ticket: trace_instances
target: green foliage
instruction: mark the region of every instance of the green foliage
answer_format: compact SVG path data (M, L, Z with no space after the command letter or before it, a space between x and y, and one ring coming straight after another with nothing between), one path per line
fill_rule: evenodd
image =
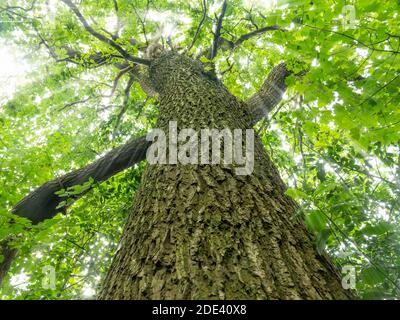
M220 50L214 61L217 73L232 93L244 99L256 92L273 66L284 60L293 74L287 80L288 90L281 104L257 127L266 147L289 187L286 193L296 199L300 206L298 214L305 222L314 237L319 254L330 254L339 268L346 265L355 266L357 271L356 292L361 298L396 299L400 293L400 217L399 213L400 169L400 75L400 40L399 7L396 1L327 1L279 0L277 7L269 6L269 1L231 0L225 17L221 35L233 43L242 35L266 26L279 25L283 30L270 31L245 41L233 50ZM108 267L116 247L143 169L142 164L117 175L98 185L90 182L60 192L67 200L89 187L90 192L71 206L66 215L59 215L36 226L10 214L10 209L30 191L47 181L89 163L105 152L154 126L157 113L156 100L148 99L138 84L134 83L127 98L124 93L129 78L127 73L120 78L114 94L109 96L119 71L114 65L123 61L111 47L89 35L65 5L58 1L5 0L0 3L0 47L9 48L29 67L19 79L18 91L10 93L4 78L0 93L0 239L12 239L12 244L20 250L0 295L1 299L53 299L80 298L92 295ZM84 0L78 4L82 13L96 30L109 37L102 29L115 33L119 24L123 26L116 41L132 55L141 56L143 47L159 33L177 48L188 48L202 19L202 1L117 0L118 12L113 1ZM194 57L209 47L213 39L212 29L222 1L206 0L208 11L195 43L188 53ZM54 266L56 273L56 289L44 289L42 284L45 266ZM342 9L349 4L355 5L355 26L347 28L343 25ZM105 59L98 67L95 54ZM65 61L71 51L81 53ZM203 63L211 63L203 56ZM16 223L8 223L12 217Z

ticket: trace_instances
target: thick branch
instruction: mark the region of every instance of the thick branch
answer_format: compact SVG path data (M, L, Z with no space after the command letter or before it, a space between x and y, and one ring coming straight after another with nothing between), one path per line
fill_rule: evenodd
M287 69L285 64L281 63L274 68L270 73L258 92L245 101L248 107L249 112L252 116L252 123L253 125L267 115L281 100L286 88L285 82L286 78L290 73Z
M30 219L35 224L52 217L62 210L56 208L65 198L59 197L55 192L77 185L82 184L92 178L97 182L101 182L121 171L134 165L145 159L146 152L152 141L147 141L145 136L133 140L124 145L114 149L93 163L83 168L71 172L63 176L48 182L36 189L16 204L12 211L16 215ZM0 264L0 286L11 265L17 253L17 249L10 246L11 238L0 242L0 253L3 257L3 261ZM90 190L89 189L74 197L76 201Z
M150 97L154 97L158 96L158 93L154 87L154 86L147 73L144 67L137 65L127 71L132 77L133 75L140 85L143 91ZM120 70L123 70L130 66L129 65L128 63L118 63L114 65Z
M135 57L126 52L124 49L111 39L108 38L94 30L88 23L74 3L70 0L60 0L63 2L70 8L80 21L84 27L86 31L87 31L102 42L106 43L116 49L126 60L139 64L150 65L150 60L146 59Z
M147 73L145 71L141 70L140 66L137 66L131 70L130 73L132 75L136 78L144 92L150 97L154 97L158 96L158 93L155 88ZM144 69L143 66L142 69Z
M30 219L35 224L52 217L57 213L61 211L57 207L65 198L60 197L54 193L75 185L80 185L89 180L89 178L93 178L95 182L101 182L121 171L145 159L146 152L151 142L145 140L145 136L133 140L124 145L114 149L93 163L82 168L71 172L63 176L48 182L36 189L16 204L12 211L16 215ZM77 199L84 195L87 191L74 198Z
M0 286L1 288L2 281L6 275L11 265L11 264L15 257L17 253L17 249L11 247L9 243L9 240L5 240L1 242L0 243L0 255L4 256L3 257L3 261L0 264Z

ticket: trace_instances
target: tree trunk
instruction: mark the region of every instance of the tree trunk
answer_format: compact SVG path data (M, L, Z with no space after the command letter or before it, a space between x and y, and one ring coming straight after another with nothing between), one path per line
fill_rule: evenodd
M99 299L347 299L352 295L342 288L338 273L328 259L317 254L305 225L295 217L296 203L284 194L285 187L276 169L267 155L259 138L255 136L254 172L250 175L237 175L231 165L148 165L143 175L141 184L136 194L134 207L124 230L120 245L105 279L99 295ZM153 62L149 69L150 76L159 93L160 103L160 114L157 126L168 133L168 121L177 121L179 130L184 128L249 129L251 121L243 102L239 101L217 80L205 72L200 65L186 57L168 52Z

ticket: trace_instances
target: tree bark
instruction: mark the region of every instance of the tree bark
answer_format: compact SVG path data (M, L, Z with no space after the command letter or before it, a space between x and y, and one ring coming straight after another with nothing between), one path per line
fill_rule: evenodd
M143 175L141 184L136 194L134 207L125 227L120 244L102 286L98 299L347 299L352 295L342 288L338 272L326 257L318 255L304 223L295 217L297 207L294 201L284 194L285 186L263 147L261 140L255 136L254 172L250 175L236 175L233 165L148 165ZM186 128L246 129L251 128L252 117L246 110L244 103L235 98L219 81L209 77L198 63L174 53L168 53L153 61L149 69L150 77L159 93L160 107L158 127L168 132L168 121L178 121L178 130Z
M252 118L251 123L255 125L258 121L267 116L268 113L281 101L282 97L286 90L286 78L290 73L287 69L285 63L281 63L274 68L268 76L262 85L258 92L253 95L245 101L251 114Z

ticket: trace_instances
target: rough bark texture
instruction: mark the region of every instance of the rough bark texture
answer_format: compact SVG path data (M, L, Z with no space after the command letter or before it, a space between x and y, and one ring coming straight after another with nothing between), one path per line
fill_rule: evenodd
M264 150L260 138L255 139L255 167L252 175L236 176L232 166L216 165L148 165L136 195L134 207L126 225L121 241L99 295L100 299L309 299L346 299L351 295L343 289L337 272L326 258L317 254L310 236L303 223L295 218L296 203L284 194L285 187L277 171ZM250 128L251 116L245 113L245 107L217 81L210 79L202 70L201 66L182 56L168 53L155 60L150 67L150 76L160 95L160 113L158 127L168 131L168 121L178 121L178 129L189 128L245 129Z
M281 63L274 68L268 76L259 90L259 91L252 96L248 99L246 101L252 117L251 123L254 124L267 115L272 108L281 100L284 93L286 89L286 84L285 82L286 78L289 74L285 64Z

